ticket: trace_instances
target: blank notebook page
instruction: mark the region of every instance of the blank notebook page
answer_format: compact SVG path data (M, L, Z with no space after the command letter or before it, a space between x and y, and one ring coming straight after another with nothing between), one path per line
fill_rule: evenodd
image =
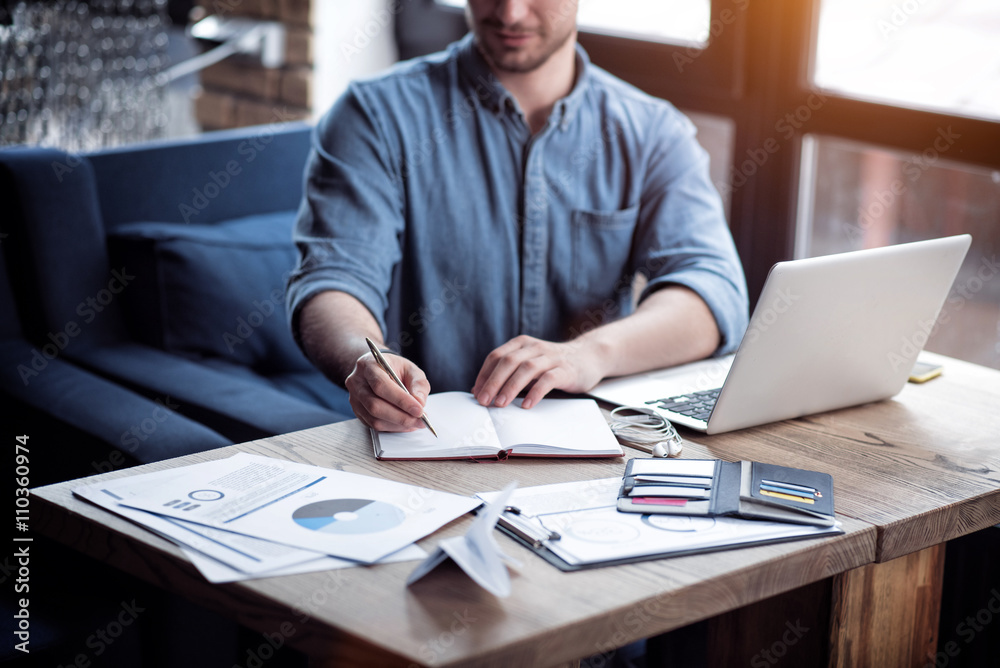
M433 453L453 447L480 448L494 454L502 448L488 411L477 402L470 394L461 392L446 392L429 395L425 408L426 415L438 434L437 438L426 428L404 433L394 433L382 432L378 434L379 443L386 451L403 452L407 457L418 458L424 453Z
M525 410L520 407L521 399L517 399L512 405L504 408L489 408L501 442L509 446L532 445L538 444L565 448L585 452L621 451L618 443L595 401L591 399L544 399L530 409ZM530 453L534 449L515 447L515 452Z

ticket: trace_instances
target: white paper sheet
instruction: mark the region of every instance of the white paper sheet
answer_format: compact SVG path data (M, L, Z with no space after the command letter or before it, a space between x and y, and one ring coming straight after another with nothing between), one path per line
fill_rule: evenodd
M297 564L273 570L249 574L241 572L189 548L181 546L182 550L208 581L217 584L252 579L283 576L360 566L369 567L369 565L328 556L324 556ZM417 545L410 545L397 552L389 555L379 561L374 565L424 559L428 553Z
M178 477L175 469L150 474L146 477L123 478L74 489L74 494L146 527L177 545L208 581L215 583L232 582L256 578L271 577L359 566L358 562L346 560L257 538L182 521L119 505L119 499L133 495L152 480L164 482ZM423 559L428 553L415 545L411 545L377 562L385 563Z
M372 563L416 541L479 505L479 501L471 498L376 478L244 453L229 458L183 467L184 477L161 484L151 484L143 491L121 502L127 506L220 529L257 537L350 560Z
M191 523L120 505L121 500L133 497L153 484L177 482L183 475L176 468L165 471L107 481L99 484L79 487L72 491L75 495L142 525L182 546L191 548L246 574L271 571L324 557L321 552L292 547L271 541Z

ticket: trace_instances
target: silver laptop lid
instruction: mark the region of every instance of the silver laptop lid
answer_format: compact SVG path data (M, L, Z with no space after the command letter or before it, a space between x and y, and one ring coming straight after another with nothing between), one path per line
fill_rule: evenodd
M902 389L917 356L925 345L972 240L968 234L946 238L779 263L772 268L706 429L708 433L719 433L893 397Z

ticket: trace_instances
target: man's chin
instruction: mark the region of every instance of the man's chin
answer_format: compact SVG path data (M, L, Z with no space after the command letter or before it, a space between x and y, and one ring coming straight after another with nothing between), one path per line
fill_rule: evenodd
M528 41L532 43L516 46L508 46L503 44L502 40L493 40L494 34L477 34L476 42L481 53L494 69L500 72L515 73L520 74L529 73L543 66L556 51L568 40L573 37L575 33L569 33L559 45L552 45L544 35Z
M481 51L488 62L496 69L500 71L514 73L525 73L533 71L542 65L546 58L526 51L522 49L480 48Z
M511 73L527 73L536 70L543 62L539 59L524 58L515 56L506 58L496 59L492 61L495 68L501 71Z

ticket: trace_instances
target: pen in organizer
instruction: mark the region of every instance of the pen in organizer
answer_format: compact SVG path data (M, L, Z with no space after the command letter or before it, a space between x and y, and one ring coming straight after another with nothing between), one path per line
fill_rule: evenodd
M407 394L412 395L391 367L377 346L370 338L366 337L365 339L375 359L381 368L386 371L399 387L403 389ZM422 413L420 418L435 437L439 437L427 417L426 413Z

